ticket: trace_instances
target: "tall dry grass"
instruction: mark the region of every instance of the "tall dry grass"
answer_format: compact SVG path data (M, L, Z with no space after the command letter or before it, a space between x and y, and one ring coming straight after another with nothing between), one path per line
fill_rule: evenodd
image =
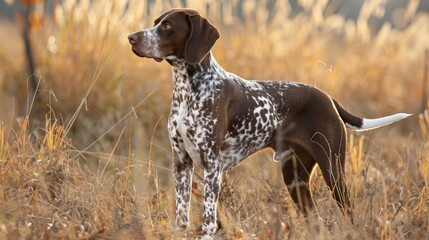
M0 50L2 95L2 123L0 127L0 187L3 193L0 197L0 237L11 239L135 238L167 238L184 236L184 232L174 231L174 196L172 190L170 152L166 128L172 85L169 64L138 58L130 51L126 37L128 33L150 26L157 15L168 8L180 6L181 1L157 1L148 7L144 1L64 1L33 35L38 65L39 89L34 103L27 106L25 78L20 65L22 60L10 58ZM370 20L382 6L383 1L366 1L356 21L348 20L339 15L327 15L327 1L302 1L304 11L294 16L286 1L277 1L273 13L265 9L269 1L243 1L243 22L239 21L235 6L241 1L189 2L220 28L222 36L213 50L218 62L228 70L249 79L293 80L308 83L324 90L357 114L372 117L401 111L417 113L420 108L424 50L429 48L429 16L409 11L409 26L399 31L386 23L379 32L371 29ZM269 150L259 153L228 173L223 183L219 214L223 224L217 238L246 239L306 239L316 237L322 239L424 239L429 237L428 204L428 147L427 120L421 116L420 127L415 118L378 130L362 134L350 133L347 157L347 179L355 209L356 222L354 226L339 212L317 169L311 182L316 206L313 216L305 218L297 210L284 187L279 167L273 162ZM196 236L202 205L201 169L197 167L191 213L192 225L186 236Z

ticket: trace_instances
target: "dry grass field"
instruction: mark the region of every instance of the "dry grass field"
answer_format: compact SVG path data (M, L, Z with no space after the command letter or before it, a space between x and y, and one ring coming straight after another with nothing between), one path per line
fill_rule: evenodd
M157 1L148 8L145 1L132 0L102 1L77 1L65 0L51 12L45 14L43 25L31 31L37 66L38 91L33 101L27 102L27 78L19 33L11 23L1 23L0 58L0 239L151 239L194 238L198 233L202 203L201 169L196 167L191 216L191 229L185 232L174 230L174 195L171 176L171 155L166 128L172 91L171 70L168 64L139 58L132 53L126 38L129 33L152 25L153 20L164 10L180 6L181 1ZM223 239L429 239L429 122L420 114L425 50L429 48L429 15L415 12L411 1L402 20L407 27L398 29L389 24L376 31L371 26L371 19L378 15L384 1L365 1L356 21L346 19L339 15L329 15L325 1L301 1L305 10L293 15L285 1L278 1L271 13L265 7L271 0L244 1L243 12L246 21L239 22L234 12L237 1L188 1L189 6L200 11L218 27L222 35L212 50L219 63L227 70L248 79L292 80L307 83L324 90L355 114L371 118L399 112L416 113L414 117L384 128L362 133L349 132L346 163L347 180L354 207L355 225L343 216L333 201L317 168L311 182L316 208L309 217L302 216L287 193L278 164L272 161L272 152L266 149L254 155L226 174L219 203L219 213L222 225L215 238Z

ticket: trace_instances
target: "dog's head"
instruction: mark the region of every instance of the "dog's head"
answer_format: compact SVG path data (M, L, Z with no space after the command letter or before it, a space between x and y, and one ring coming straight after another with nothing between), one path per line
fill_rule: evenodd
M167 60L183 59L191 65L199 64L209 52L220 35L218 30L205 18L200 15L197 11L190 9L173 9L163 13L154 22L154 27L133 33L127 37L132 47L132 51L138 56L152 58L158 61Z

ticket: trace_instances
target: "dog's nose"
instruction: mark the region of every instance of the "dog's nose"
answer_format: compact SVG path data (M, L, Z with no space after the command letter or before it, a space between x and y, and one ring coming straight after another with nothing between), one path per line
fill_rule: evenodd
M137 42L137 38L136 34L130 34L128 37L129 43L133 45Z

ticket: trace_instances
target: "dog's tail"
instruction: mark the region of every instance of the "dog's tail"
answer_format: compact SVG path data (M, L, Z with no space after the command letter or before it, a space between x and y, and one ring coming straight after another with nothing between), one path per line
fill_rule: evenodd
M380 118L372 119L368 119L362 118L355 116L349 112L343 107L339 103L339 102L333 99L334 104L341 118L347 127L356 131L364 131L373 129L388 125L390 124L406 118L413 114L400 113Z

